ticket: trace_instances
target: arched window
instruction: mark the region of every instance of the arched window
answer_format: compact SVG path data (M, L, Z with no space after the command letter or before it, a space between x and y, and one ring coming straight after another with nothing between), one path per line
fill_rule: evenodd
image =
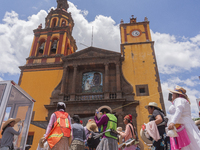
M37 52L37 56L42 56L44 52L45 40L46 39L43 39L39 41L38 51Z
M63 27L67 26L66 25L66 22L63 18L61 25Z
M52 40L51 50L50 51L50 55L55 55L56 53L58 41L58 39L56 38Z
M52 28L56 27L57 19L55 17L52 22L51 28L52 26Z

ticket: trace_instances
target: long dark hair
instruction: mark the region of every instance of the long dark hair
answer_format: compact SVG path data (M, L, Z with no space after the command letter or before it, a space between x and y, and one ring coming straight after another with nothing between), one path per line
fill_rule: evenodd
M160 108L152 106L149 106L151 109L154 108L154 110L158 110L159 111L165 115L165 114Z
M75 123L80 123L80 119L79 115L74 115L73 118L72 118Z
M99 111L103 113L105 113L103 112L110 113L110 111L106 108L104 108Z
M138 136L136 131L136 127L133 125L132 121L131 121L128 119L126 119L128 122L129 123L132 125L134 131L133 131L136 137L136 140L138 140Z
M6 127L5 126L1 133L2 136L4 132L5 132L6 128L12 126L9 124L13 122L14 121L10 122Z

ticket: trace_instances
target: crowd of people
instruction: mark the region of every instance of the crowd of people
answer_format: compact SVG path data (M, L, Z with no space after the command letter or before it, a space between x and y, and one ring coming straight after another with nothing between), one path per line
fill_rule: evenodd
M44 137L39 141L38 150L42 150L46 149L51 150L142 150L144 149L143 145L139 139L136 129L132 122L132 115L128 114L124 117L125 130L123 132L121 127L117 127L117 117L112 113L112 109L108 106L103 106L96 110L95 117L88 120L88 121L85 127L81 124L81 121L78 115L74 115L72 119L66 111L66 104L60 101L57 105L57 111L52 114ZM149 145L151 150L200 150L200 132L197 126L191 117L191 111L190 100L186 94L186 90L180 86L176 86L174 90L170 90L172 97L170 100L172 104L169 108L169 112L171 116L170 120L166 117L164 112L160 109L157 103L151 102L147 105L145 107L150 114L148 123L143 125L141 130L140 135L145 144ZM5 122L3 126L1 146L0 150L7 150L12 149L13 135L20 135L21 129L17 132L12 127L20 120L11 118Z
M57 105L57 111L52 114L45 134L40 143L38 147L38 150L44 147L44 143L47 142L49 146L48 150L88 150L123 150L121 149L130 150L136 150L139 142L137 144L138 137L136 131L136 127L132 123L132 116L129 114L124 117L124 123L126 126L125 132L117 131L117 117L112 113L112 109L108 106L103 106L96 110L95 117L91 119L89 119L85 127L81 124L81 121L78 115L74 115L70 120L70 115L65 111L66 107L65 103L59 102ZM124 143L132 138L132 143L127 147L123 145L120 149L117 145ZM118 140L120 136L125 139L120 142Z

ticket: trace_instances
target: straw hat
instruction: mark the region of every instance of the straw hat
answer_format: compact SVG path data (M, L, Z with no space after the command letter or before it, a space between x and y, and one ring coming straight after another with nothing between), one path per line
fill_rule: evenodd
M46 140L46 139L47 138L43 137L39 140L39 144L40 148L44 148L44 144Z
M108 106L104 105L105 106L102 106L98 108L98 112L99 112L103 109L105 108L109 110L110 112L111 113L112 113L112 109Z
M86 127L89 131L98 132L98 128L95 122L96 121L91 120L93 121L89 121L86 125Z
M187 95L186 94L186 90L183 88L177 85L174 89L175 90L168 89L171 93L175 93L180 94L184 96L185 96L185 97L189 102L190 104L190 101Z
M15 124L19 122L20 121L22 120L19 118L13 119L15 118L10 118L3 124L2 129L3 129L10 123L14 121L15 121Z
M149 106L152 106L160 109L158 106L158 104L154 102L150 102L149 104L144 107L146 108L147 110Z
M145 143L148 144L153 144L153 141L150 140L145 136L144 131L142 128L140 131L140 136Z
M170 92L180 94L186 96L186 90L183 88L177 85L174 90L168 89Z

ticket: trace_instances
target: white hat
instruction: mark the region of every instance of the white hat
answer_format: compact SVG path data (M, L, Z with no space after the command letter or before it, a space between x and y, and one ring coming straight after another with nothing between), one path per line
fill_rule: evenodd
M144 107L146 108L147 110L149 106L152 106L160 109L158 106L158 104L154 102L150 102L149 104Z
M15 118L10 118L3 124L2 129L3 129L10 123L14 121L15 121L15 124L19 122L20 121L22 120L19 118L13 119Z
M98 112L99 112L103 109L105 108L109 110L110 112L111 113L112 113L112 109L108 106L104 105L105 106L102 106L98 108Z

